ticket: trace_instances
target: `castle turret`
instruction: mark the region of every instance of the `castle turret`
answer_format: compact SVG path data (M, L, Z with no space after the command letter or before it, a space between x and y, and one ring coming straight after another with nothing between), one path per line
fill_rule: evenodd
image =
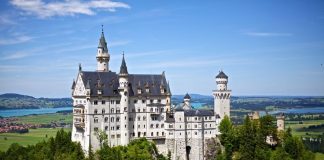
M188 109L192 109L191 106L190 102L191 98L188 93L184 96L184 104L183 109L188 110Z
M121 97L120 102L120 106L121 106L125 107L120 109L122 110L120 111L122 116L120 120L121 120L121 145L127 145L129 142L129 136L130 138L129 131L129 125L128 121L129 117L128 112L129 114L129 87L128 76L128 72L124 56L124 54L123 53L122 63L120 68L119 77L119 92Z
M109 70L109 64L110 56L108 52L107 44L105 39L103 29L102 30L101 37L100 37L97 53L96 60L97 58L97 71L104 72L110 71Z
M230 104L231 90L229 90L227 89L228 77L223 71L220 71L218 75L214 78L216 78L217 90L215 90L213 91L214 101L214 112L219 115L220 119L223 119L225 115L230 116Z
M284 131L285 127L285 117L283 113L279 114L277 117L276 115L277 123L277 130L280 131Z

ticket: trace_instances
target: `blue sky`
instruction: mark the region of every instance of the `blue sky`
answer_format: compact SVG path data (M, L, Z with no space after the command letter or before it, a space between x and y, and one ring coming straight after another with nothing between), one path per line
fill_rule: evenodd
M96 61L95 57L102 24L104 25L104 30L111 58L109 67L113 71L119 71L123 51L124 51L129 73L161 74L164 70L170 83L173 94L196 93L209 95L216 86L214 78L221 69L229 76L229 88L233 90L233 95L297 95L324 96L324 1L319 0L305 1L286 0L270 1L233 1L229 0L217 1L177 1L167 0L155 1L149 0L133 1L115 0L111 1L101 0L92 0L88 1L70 0L47 1L43 0L10 0L1 2L0 9L0 93L14 92L39 97L70 97L72 80L76 77L79 63L82 63L83 70L88 70L92 71L96 69Z

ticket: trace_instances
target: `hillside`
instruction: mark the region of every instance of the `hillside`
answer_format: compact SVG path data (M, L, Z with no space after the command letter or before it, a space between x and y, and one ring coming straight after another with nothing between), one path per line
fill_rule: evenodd
M30 96L26 95L22 95L14 93L8 93L0 95L0 110L3 109L23 109L42 108L48 108L63 107L72 106L72 100L69 98L37 98Z

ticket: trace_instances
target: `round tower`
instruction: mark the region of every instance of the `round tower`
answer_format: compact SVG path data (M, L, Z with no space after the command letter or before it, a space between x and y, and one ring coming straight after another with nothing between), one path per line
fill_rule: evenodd
M214 99L214 111L217 116L218 114L221 120L223 119L225 115L230 116L230 101L231 91L227 89L228 77L223 71L220 71L218 75L215 77L217 86L217 89L213 91Z
M103 29L102 30L101 36L99 40L99 44L98 46L96 60L97 58L97 71L104 72L109 71L109 64L110 56L108 52L107 44L105 39Z
M190 102L191 98L188 93L184 96L184 109L191 109L191 106Z
M124 58L124 54L123 53L122 63L120 68L119 79L119 85L118 89L121 97L120 102L122 116L121 119L121 145L127 145L129 142L129 136L130 138L129 131L129 114L128 116L129 108L129 90L128 73L126 63Z
M227 90L228 76L222 71L221 70L217 76L216 75L217 90Z
M276 115L277 123L277 130L280 131L284 131L285 127L285 118L284 113L279 114L277 117Z

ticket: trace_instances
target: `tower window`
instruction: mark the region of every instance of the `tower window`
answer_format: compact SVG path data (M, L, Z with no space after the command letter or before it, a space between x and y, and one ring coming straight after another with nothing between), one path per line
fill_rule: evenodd
M94 102L94 105L98 105L98 101L96 99Z
M105 100L102 100L102 104L105 104Z

